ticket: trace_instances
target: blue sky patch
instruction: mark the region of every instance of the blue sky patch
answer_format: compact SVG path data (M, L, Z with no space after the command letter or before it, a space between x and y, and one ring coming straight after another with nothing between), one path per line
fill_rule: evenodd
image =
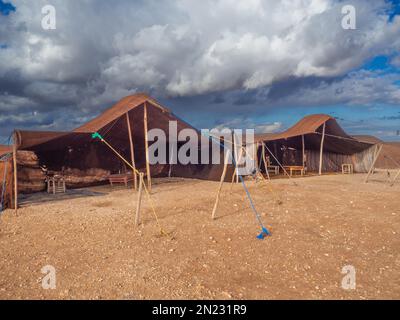
M16 11L16 7L11 4L12 3L7 2L3 2L3 0L0 0L0 14L8 16L11 12L15 12Z

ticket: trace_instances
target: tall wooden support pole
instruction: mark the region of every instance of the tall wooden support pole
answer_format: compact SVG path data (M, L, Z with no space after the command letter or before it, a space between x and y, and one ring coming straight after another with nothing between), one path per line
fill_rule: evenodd
M169 162L169 165L168 178L170 178L172 173L172 168L173 154L174 156L173 152L173 148L172 147L171 154Z
M215 219L215 217L219 202L221 190L222 190L223 182L224 182L228 164L229 158L229 152L227 152L224 161L224 166L223 171L221 177L219 186L215 203L213 208L212 215L212 219Z
M254 155L255 166L258 172L259 166L258 153L259 143L258 141L255 146Z
M269 181L270 179L270 177L268 169L268 164L266 158L265 148L265 144L263 141L262 148L262 155L265 168L266 174L268 178Z
M305 166L305 139L303 134L302 136L302 165L304 169Z
M231 184L231 190L232 192L232 187L235 179L236 177L236 183L239 183L239 177L238 173L239 173L238 163L241 163L242 158L243 154L243 150L241 149L240 148L240 153L238 159L236 159L236 161L235 170L233 172Z
M265 146L263 141L262 146L262 161L264 165L265 170L266 172L268 171L265 155Z
M14 131L13 140L13 165L14 185L14 204L15 214L17 214L18 210L18 188L17 169L17 137L15 132Z
M319 170L319 175L322 175L322 171L323 155L323 150L325 135L326 121L323 125L323 129L321 141L320 153Z
M128 130L129 139L130 147L131 161L133 169L132 168L134 180L134 189L137 190L137 178L135 162L134 150L132 134L130 122L129 115L130 114L126 113L126 117Z
M147 112L147 104L145 101L144 106L144 126L145 144L146 164L147 177L148 189L150 192L151 190L151 176L149 159L148 140L148 131Z
M381 145L376 145L376 148L374 154L374 158L371 166L368 172L367 176L365 180L365 183L367 183L370 175L374 170L375 164L378 158L383 146Z
M238 157L238 152L237 148L236 139L235 133L233 133L233 152L235 160L235 171L234 176L236 176L236 183L239 183L239 167L238 167L241 160L241 154ZM241 148L240 151L241 152Z
M278 147L276 141L274 141L274 154L276 158L275 160L278 162L280 161L277 161L278 156L279 158L278 151ZM270 154L270 151L269 152Z
M145 175L141 172L140 174L139 172L139 189L137 197L136 213L135 218L135 226L138 226L140 222L140 214L142 195L142 191L144 182L143 175Z

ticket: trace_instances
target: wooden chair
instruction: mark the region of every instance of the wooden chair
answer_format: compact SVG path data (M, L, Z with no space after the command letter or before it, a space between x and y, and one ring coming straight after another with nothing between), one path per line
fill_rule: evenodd
M270 159L268 155L266 158L267 164L267 166L266 171L267 169L269 173L274 173L275 175L279 175L279 168L280 170L279 166L271 165Z
M342 174L353 174L353 164L342 164Z
M57 193L65 193L66 191L66 185L64 176L59 175L55 175L53 176L47 176L46 178L47 188L47 192L50 193L56 194Z

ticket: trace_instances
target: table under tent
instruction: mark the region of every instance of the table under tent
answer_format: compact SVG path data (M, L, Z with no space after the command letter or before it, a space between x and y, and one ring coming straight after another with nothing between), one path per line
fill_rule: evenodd
M320 114L306 116L286 131L279 133L256 135L255 139L257 154L257 159L261 172L273 174L298 174L315 173L319 174L331 172L342 172L342 170L347 170L344 172L366 173L371 167L376 157L377 147L374 143L362 142L346 134L334 118L328 115Z
M182 164L178 161L169 164L174 155L170 153L168 135L170 121L176 121L178 133L183 129L195 129L177 117L169 110L145 94L138 94L124 98L97 117L71 132L15 131L14 137L17 153L26 152L36 159L39 164L27 174L25 166L17 165L17 176L18 192L25 193L44 191L46 187L42 176L38 182L28 178L40 176L39 172L44 170L64 177L67 189L76 188L108 183L110 175L127 174L135 175L131 166L144 173L149 189L151 189L151 178L168 176L212 180L219 181L223 168L223 152L221 148L221 164L211 164L211 156L212 142L209 138L209 146L203 146L200 142L200 133L196 131L199 138L195 146L199 159L204 151L209 153L210 164ZM147 159L146 154L151 142L146 142L147 131L157 127L166 133L167 155L165 163L151 165ZM97 133L105 141L93 138L93 133ZM123 161L116 153L120 155L127 160L128 164ZM187 142L178 142L178 150L183 144ZM111 150L104 142L108 143L116 152ZM21 178L26 182L21 185ZM230 165L230 173L234 170ZM23 178L20 172L25 172Z

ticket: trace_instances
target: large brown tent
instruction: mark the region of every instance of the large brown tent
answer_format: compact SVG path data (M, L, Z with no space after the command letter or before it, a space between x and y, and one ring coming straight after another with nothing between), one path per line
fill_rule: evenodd
M178 132L187 128L194 129L193 127L173 114L170 110L160 105L157 101L145 94L137 94L124 98L92 120L71 132L58 132L26 131L16 130L15 137L18 150L25 150L33 152L37 155L40 166L46 166L48 170L57 172L62 170L72 177L68 181L72 187L80 187L96 182L105 182L109 173L117 173L131 170L110 149L99 140L92 138L92 133L97 132L108 142L127 160L131 162L131 153L128 124L130 125L135 165L141 171L146 172L145 139L145 122L144 111L146 107L147 119L147 129L159 128L168 134L170 121L176 121ZM219 180L223 168L222 164L218 165L196 164L182 165L178 163L172 166L172 174L176 177L187 177L214 180ZM150 169L152 177L168 175L171 166L167 163L152 165ZM199 157L202 151L198 143Z
M367 172L372 164L374 153L374 143L360 141L350 136L344 131L333 117L323 114L313 114L305 117L287 130L281 133L265 134L256 135L255 139L257 144L265 143L267 147L274 155L271 159L272 164L277 165L277 160L284 165L303 165L303 147L304 149L307 169L310 171L319 171L321 161L321 172L332 172L341 170L341 165L345 163L353 164L354 172ZM262 148L258 147L258 156L261 157Z

